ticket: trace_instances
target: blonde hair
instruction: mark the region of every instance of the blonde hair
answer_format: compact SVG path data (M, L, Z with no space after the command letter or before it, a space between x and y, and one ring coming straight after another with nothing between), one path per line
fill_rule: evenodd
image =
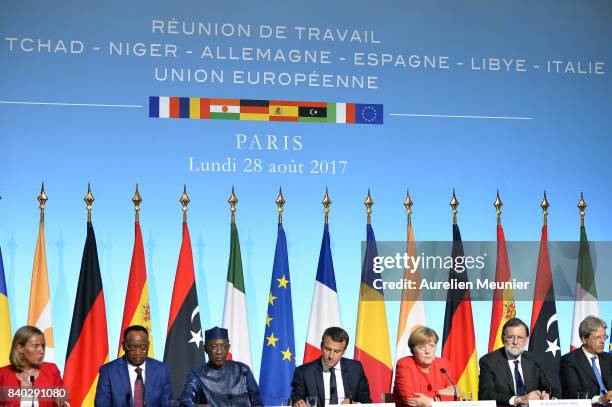
M31 338L38 335L44 336L43 332L37 328L33 326L26 325L18 329L13 337L9 359L10 364L16 369L20 370L24 369L25 365L22 354L17 351L17 346L24 347Z
M433 329L426 327L419 327L411 333L408 341L408 345L412 353L414 354L414 348L419 345L425 344L432 340L436 343L438 342L439 338L437 334Z

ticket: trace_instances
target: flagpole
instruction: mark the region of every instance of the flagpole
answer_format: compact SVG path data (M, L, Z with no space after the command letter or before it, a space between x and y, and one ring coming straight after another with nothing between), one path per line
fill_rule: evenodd
M88 191L85 197L84 198L85 204L86 202L87 214L87 223L91 223L92 221L91 214L93 203L95 199L91 191L90 183L88 183Z
M134 205L135 213L135 222L139 224L139 217L140 205L142 201L141 195L139 193L138 183L136 183L136 190L134 196L132 197L132 201Z
M457 223L457 214L458 210L457 209L459 205L459 202L455 194L455 190L453 187L452 198L450 202L450 205L452 209L453 213L453 224L456 225Z
M187 222L187 215L188 205L190 201L186 191L186 185L184 185L184 190L182 195L179 201L182 205L183 217L183 223L186 224Z
M235 223L235 219L236 205L238 202L238 200L236 196L234 191L234 187L232 185L232 191L230 196L228 200L229 205L230 203L231 219L231 223L233 224Z
M286 201L285 200L282 193L282 187L279 187L279 193L277 198L276 201L275 201L278 207L278 225L282 224L283 207Z
M493 205L496 209L497 219L497 224L500 225L501 225L501 209L503 205L503 203L501 199L500 200L499 190L497 190L496 200L495 201Z
M582 227L584 227L585 210L587 206L587 205L583 198L583 194L581 191L580 200L578 204L578 207L580 211L581 224L579 225Z
M329 208L332 202L329 196L328 192L328 188L326 186L326 190L324 198L322 201L324 208L325 220L324 222L327 226L328 222L328 218L330 209Z
M547 199L546 191L544 191L544 197L540 205L543 210L543 225L546 226L547 226L547 219L548 213L549 203Z
M40 214L40 223L44 223L44 211L46 207L46 202L48 199L44 189L44 182L42 182L41 191L37 198L39 202Z
M367 224L370 225L371 223L371 217L372 207L374 203L374 202L371 197L370 190L370 188L368 188L368 194L364 202L365 207L366 205L367 220Z
M411 218L413 202L410 196L409 191L408 189L407 192L406 198L404 202L404 205L406 209L407 217L407 225L411 225Z

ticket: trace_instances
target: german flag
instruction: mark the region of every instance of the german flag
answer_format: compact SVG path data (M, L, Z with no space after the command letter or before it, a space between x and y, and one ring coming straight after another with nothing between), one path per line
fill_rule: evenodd
M107 326L103 288L100 272L96 242L94 231L91 221L87 222L87 236L84 248L71 326L67 349L64 376L64 380L70 396L70 402L72 406L93 406L99 367L109 360Z
M357 321L354 359L361 361L369 383L371 399L375 403L381 403L383 393L389 393L391 389L392 373L392 364L383 290L374 288L374 280L380 276L373 272L373 261L378 255L374 233L370 223L367 223L367 235L366 250L363 263Z
M269 119L269 101L265 100L240 99L240 120L245 120L268 121Z
M442 356L448 360L459 378L457 385L462 391L471 392L475 400L478 393L478 365L470 293L469 289L455 289L448 289L444 323L442 350ZM456 259L465 256L460 231L458 225L454 221L453 226L453 241L452 252L453 266L449 271L449 282L457 281L455 286L468 281L467 270L459 272L455 269Z

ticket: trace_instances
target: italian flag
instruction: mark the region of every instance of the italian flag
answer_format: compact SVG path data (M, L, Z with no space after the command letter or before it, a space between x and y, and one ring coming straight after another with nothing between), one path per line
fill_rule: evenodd
M232 220L231 227L230 254L229 259L226 290L223 319L223 327L227 329L229 333L230 349L229 358L246 364L251 367L252 363L246 301L246 297L238 231L235 222Z
M580 232L580 240L576 282L575 298L573 316L572 331L570 347L571 350L578 348L582 345L578 330L580 322L586 317L590 315L599 317L599 309L593 269L585 227L581 225Z

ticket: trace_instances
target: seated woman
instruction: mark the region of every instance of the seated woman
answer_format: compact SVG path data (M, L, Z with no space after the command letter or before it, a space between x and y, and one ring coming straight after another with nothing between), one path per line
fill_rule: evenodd
M447 359L435 357L436 345L439 339L435 331L426 327L420 327L410 335L408 343L412 355L397 360L394 390L394 399L397 406L426 407L431 406L434 400L453 400L455 395L460 393L459 389L454 387L446 375L447 374L455 381L454 373Z
M18 392L15 396L15 391L24 388L45 388L45 392L50 389L50 396L54 395L52 389L57 388L58 392L63 390L63 382L56 364L44 362L45 348L45 340L43 332L33 326L23 326L17 330L13 338L9 359L10 364L0 368L0 387L3 393L3 406L18 406L22 405L46 407L69 405L64 400L58 397L44 397L33 398L26 392Z

